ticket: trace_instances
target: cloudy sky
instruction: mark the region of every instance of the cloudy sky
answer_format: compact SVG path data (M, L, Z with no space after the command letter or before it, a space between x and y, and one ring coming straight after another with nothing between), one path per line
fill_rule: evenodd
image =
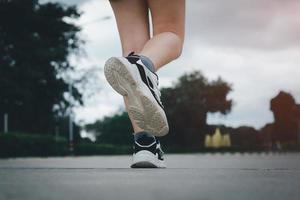
M297 101L300 103L300 0L186 0L186 39L183 54L181 58L169 64L158 72L161 86L171 86L178 77L184 73L199 69L211 80L220 76L233 85L233 90L228 97L235 101L231 114L224 116L217 114L210 114L207 121L211 124L222 123L233 126L250 125L259 128L269 122L273 122L273 116L269 109L269 102L281 89L293 94ZM106 115L110 115L124 108L121 96L115 93L105 81L102 70L105 60L112 56L121 56L121 48L114 18L108 0L64 0L69 4L76 4L83 13L77 24L83 27L81 36L85 41L86 57L73 59L72 62L79 68L85 68L96 67L101 89L94 97L85 99L85 106L76 109L76 121L92 122Z

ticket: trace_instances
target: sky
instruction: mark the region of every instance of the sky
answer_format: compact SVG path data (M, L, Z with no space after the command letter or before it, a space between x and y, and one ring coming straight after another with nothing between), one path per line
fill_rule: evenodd
M280 90L290 92L300 104L300 0L186 0L186 33L183 54L179 59L170 63L158 72L161 87L171 86L180 75L199 69L210 81L220 77L232 85L233 89L228 98L233 99L234 103L231 113L225 116L218 114L208 114L208 124L224 124L235 127L247 125L259 128L273 121L273 116L270 110L270 99L277 95ZM114 17L108 0L63 0L59 2L77 5L82 14L81 18L75 23L82 27L81 37L87 42L83 47L87 54L82 57L70 57L71 62L79 69L95 69L98 82L96 94L84 99L86 105L75 109L75 120L80 123L91 123L106 116L112 115L117 112L124 109L122 97L114 91L105 80L103 72L104 63L109 57L121 55L121 47ZM50 0L42 0L46 2Z

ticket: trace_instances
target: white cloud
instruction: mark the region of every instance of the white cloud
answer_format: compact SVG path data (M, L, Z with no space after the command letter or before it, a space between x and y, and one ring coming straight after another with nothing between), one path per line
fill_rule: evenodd
M251 125L258 128L273 120L272 114L269 110L269 100L276 95L281 89L292 93L296 98L300 99L300 79L297 78L297 74L300 74L300 69L298 65L300 62L300 52L297 48L273 51L275 50L270 51L220 46L220 47L205 45L206 46L197 45L186 51L182 58L178 62L174 62L172 66L165 68L162 75L174 80L183 73L199 69L210 79L215 79L220 76L233 85L233 90L229 97L233 99L235 103L232 112L227 116L222 116L218 114L209 115L208 120L209 123L224 123L232 126L247 125Z
M246 48L267 48L268 50L300 45L300 16L299 12L300 8L300 1L296 0L250 0L228 0L224 1L218 0L192 0L187 2L187 30L188 36L204 44L206 43L211 45L222 46L236 46Z

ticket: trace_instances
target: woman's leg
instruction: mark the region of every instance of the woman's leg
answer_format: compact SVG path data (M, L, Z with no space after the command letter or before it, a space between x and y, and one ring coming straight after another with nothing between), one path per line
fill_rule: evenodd
M114 12L115 17L121 42L123 56L127 56L130 52L134 51L136 53L140 53L146 43L150 38L149 29L149 25L148 6L146 0L110 0L110 3Z
M149 30L149 23L148 8L146 0L111 0L110 3L114 12L116 20L122 46L122 50L123 56L127 56L130 52L134 51L135 53L139 54L148 40L150 39ZM132 119L133 118L129 115L134 131L134 132L138 132L142 131ZM124 100L127 111L128 109L128 99L125 95Z
M148 57L153 63L156 69L157 70L164 65L170 62L180 56L182 49L184 38L185 16L185 0L147 0L151 13L153 24L153 37L145 45L143 49L140 54Z

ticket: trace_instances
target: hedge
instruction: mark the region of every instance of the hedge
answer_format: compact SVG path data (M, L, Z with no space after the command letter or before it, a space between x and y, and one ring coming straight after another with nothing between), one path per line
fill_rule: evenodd
M118 146L110 144L100 144L90 143L82 141L81 143L75 145L74 152L70 153L67 139L59 137L59 138L49 135L37 135L21 133L0 133L0 158L17 157L41 157L54 156L77 155L103 155L126 154L132 154L132 149L128 146Z
M56 138L52 136L48 135L37 135L18 133L0 133L0 157L16 157L39 156L62 156L68 154L68 143L66 139L62 138Z

